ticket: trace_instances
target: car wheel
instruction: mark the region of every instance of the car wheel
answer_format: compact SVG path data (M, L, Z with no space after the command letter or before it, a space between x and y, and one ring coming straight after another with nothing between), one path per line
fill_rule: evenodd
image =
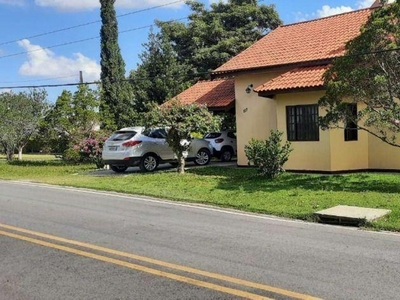
M200 149L197 154L195 160L195 164L198 165L205 165L209 164L209 163L211 159L211 154L209 150L205 149Z
M117 165L112 165L110 166L111 170L112 170L117 173L122 173L126 171L128 167L127 166Z
M144 172L153 172L151 171L157 170L156 169L158 165L158 158L153 154L146 154L141 160L139 166L140 170Z
M220 157L221 161L226 162L231 161L233 154L232 150L228 148L224 148L221 152L221 156Z

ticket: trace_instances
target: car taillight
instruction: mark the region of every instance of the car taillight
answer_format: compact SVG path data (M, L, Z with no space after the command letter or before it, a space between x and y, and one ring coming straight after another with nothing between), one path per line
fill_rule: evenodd
M215 140L215 143L221 143L225 140L223 138L219 138Z
M123 143L122 146L127 147L132 147L137 145L141 143L143 141L130 141Z

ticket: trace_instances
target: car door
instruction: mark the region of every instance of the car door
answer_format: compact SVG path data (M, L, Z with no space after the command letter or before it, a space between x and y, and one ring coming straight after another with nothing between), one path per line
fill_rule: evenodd
M174 155L172 150L169 146L166 140L166 133L165 129L161 128L157 128L150 132L149 136L151 140L154 145L154 152L155 152L160 156L162 160L170 160L174 158Z
M237 152L237 144L236 133L232 131L228 131L227 135L229 139L229 143L232 147L234 150L234 154L238 153Z

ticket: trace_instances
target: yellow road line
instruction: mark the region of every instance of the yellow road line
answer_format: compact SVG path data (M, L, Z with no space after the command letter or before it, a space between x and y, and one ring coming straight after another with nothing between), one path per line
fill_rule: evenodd
M90 249L133 259L156 265L203 276L236 284L267 291L297 299L306 300L321 300L320 298L316 298L311 296L295 292L266 285L219 274L213 273L192 268L170 263L146 257L124 252L90 244L63 238L29 230L0 223L0 228L3 228L20 232L60 242L87 248Z
M264 297L260 295L255 294L210 283L186 277L146 267L123 261L99 255L84 251L39 240L3 231L0 230L0 235L7 236L16 239L25 241L43 246L60 250L82 256L125 267L139 271L145 272L150 274L167 278L189 284L233 295L249 299L253 299L257 300L261 299L272 300L274 299Z

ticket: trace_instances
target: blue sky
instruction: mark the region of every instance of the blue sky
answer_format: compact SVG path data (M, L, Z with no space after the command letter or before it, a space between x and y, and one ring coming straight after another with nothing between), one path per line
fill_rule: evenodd
M3 87L11 87L29 85L60 84L77 82L79 78L79 70L83 72L84 81L98 80L100 74L99 57L100 48L99 44L100 16L98 0L0 0L0 27L2 28L0 38L0 92L10 90ZM120 32L119 41L127 72L136 67L139 60L138 56L143 50L142 44L146 42L149 31L149 26L153 24L155 19L164 20L182 19L188 15L189 11L182 1L172 0L116 0L116 7L117 15L127 14L118 18ZM274 4L281 18L285 24L317 18L371 6L374 0L262 0L260 4ZM61 93L62 88L47 88L49 95L49 101L54 102ZM200 0L207 5L212 1L206 0Z

